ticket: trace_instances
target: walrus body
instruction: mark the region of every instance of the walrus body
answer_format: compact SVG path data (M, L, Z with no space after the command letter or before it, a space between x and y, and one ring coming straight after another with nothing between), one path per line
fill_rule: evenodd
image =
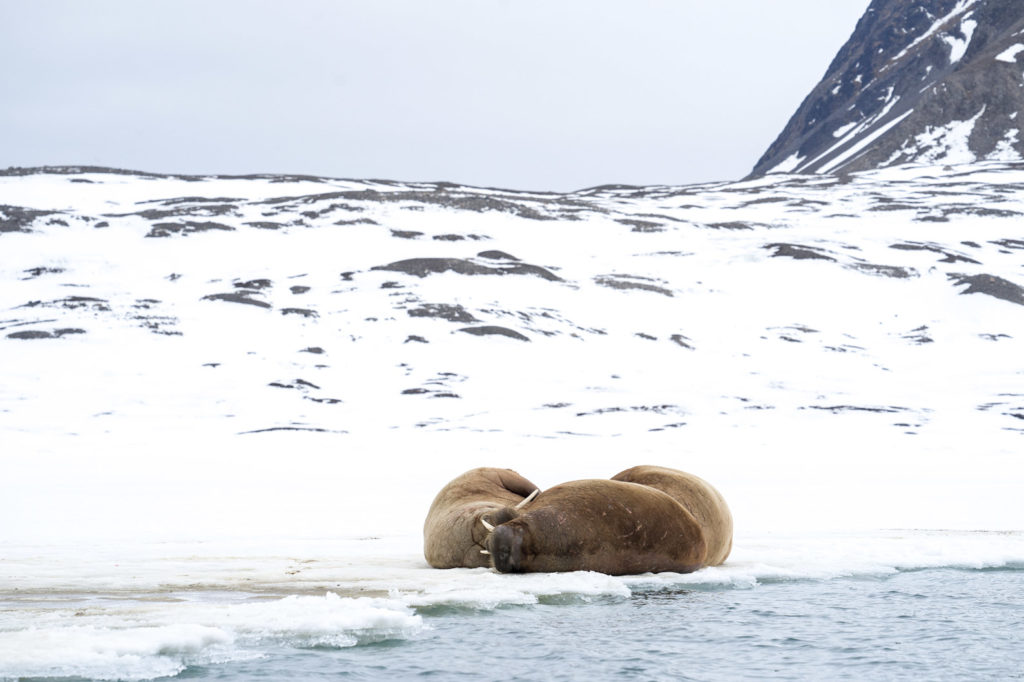
M710 484L697 476L670 468L644 465L631 468L617 474L612 480L642 484L665 492L690 512L700 525L707 545L706 566L716 566L725 562L731 552L733 531L733 522L730 510L721 494Z
M490 567L490 557L480 552L489 530L480 520L486 515L489 523L496 523L491 518L500 519L498 512L506 508L512 510L538 488L511 469L479 468L467 472L448 483L434 499L424 524L424 554L428 563L435 568L474 567Z
M673 497L657 488L632 482L613 480L581 480L558 485L541 493L521 510L503 510L491 524L495 527L484 541L495 569L501 572L550 572L586 570L618 575L652 572L692 572L706 565L707 543L698 520Z

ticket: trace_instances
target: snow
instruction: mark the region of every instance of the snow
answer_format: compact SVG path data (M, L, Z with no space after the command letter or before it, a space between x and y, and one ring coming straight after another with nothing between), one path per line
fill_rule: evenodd
M943 35L942 38L950 48L950 63L955 64L961 60L965 54L969 46L975 30L977 27L977 21L967 18L961 22L960 31L965 37L961 39L950 35Z
M976 155L970 150L969 141L975 125L987 109L984 105L979 112L971 118L963 121L954 120L944 126L929 126L925 131L906 143L901 150L920 163L931 164L943 162L957 164L971 163L976 160ZM1005 140L1001 144L999 150L1006 151Z
M1008 162L1024 160L1016 148L1019 144L1019 129L1013 128L1006 131L1004 136L997 145L995 150L986 157L987 160Z
M20 675L51 677L56 669L66 676L111 679L147 679L177 675L189 665L251 657L245 647L255 642L276 642L302 648L353 646L360 643L408 638L423 630L422 618L409 607L388 599L344 598L329 592L320 596L293 595L272 601L222 604L194 601L168 608L167 603L144 606L135 612L115 608L101 616L93 609L82 610L74 627L69 627L52 618L32 630L5 632L0 639L0 674L16 669ZM150 623L140 628L132 621L141 617ZM11 626L0 618L0 627Z
M858 126L859 121L854 121L847 124L843 125L836 129L833 133L833 137L839 138L845 136L852 130Z
M770 174L783 174L792 172L798 167L799 167L805 157L799 155L798 150L767 172Z
M334 226L335 215L316 226L275 231L242 227L268 205L239 202L238 229L146 240L147 221L130 215L97 230L72 219L27 234L4 233L3 320L31 322L7 329L79 327L85 334L33 341L0 338L4 346L0 412L8 470L2 498L4 537L14 540L133 536L154 527L170 538L243 535L408 532L442 483L474 465L514 466L543 486L578 477L607 477L642 460L692 469L738 494L729 496L754 524L793 524L801 515L786 507L760 504L747 475L726 463L736 453L757 451L797 425L801 438L774 455L796 469L839 447L844 432L855 449L893 428L853 413L841 418L807 409L809 405L906 406L911 413L893 420L927 420L940 453L949 451L943 413L957 426L961 396L942 390L949 377L932 375L931 362L962 366L957 357L983 349L989 362L998 363L1007 344L978 341L976 334L1014 326L1001 313L1010 303L955 296L943 274L892 281L826 262L770 258L766 243L816 244L836 259L849 252L872 263L893 264L892 241L979 240L1013 236L973 222L970 235L902 218L893 225L824 215L862 215L871 183L815 189L769 178L636 200L610 194L594 204L616 216L664 215L662 232L633 232L601 212L578 221L534 221L495 211L481 213L426 206L415 212L385 202L354 213L380 223ZM66 207L72 191L88 209L113 201L109 214L127 212L149 186L155 196L255 196L351 189L351 184L279 187L270 182L213 180L166 188L158 181L75 184L60 176L33 176L0 182L0 203ZM563 284L520 275L472 277L447 272L421 279L370 268L406 258L468 256L491 247L556 271ZM511 326L532 340L476 339L446 320L410 317L405 309L423 303L459 304L484 323ZM382 464L390 461L389 485L407 505L373 503L374 515L360 514L368 500L335 494L343 480L378 480ZM259 277L275 283L259 294L271 309L203 299ZM56 301L71 295L104 299L112 311L22 306L28 301ZM903 336L925 324L945 342L906 350ZM150 333L132 318L140 314L172 318L167 335ZM1001 379L997 363L984 372L967 365L962 380ZM451 242L428 238L449 233L488 235L488 240ZM760 227L750 230L709 229L700 226L738 221ZM586 460L558 455L576 441L586 444ZM931 260L908 252L906 266L923 273ZM828 209L786 209L803 200L825 201ZM904 477L928 467L909 452ZM390 230L422 230L423 239L395 239ZM291 306L314 310L317 318L280 314ZM778 197L786 202L743 205L746 197ZM43 266L66 270L28 278L25 270ZM833 496L827 468L814 486ZM609 279L666 291L599 285ZM51 491L60 504L38 504L41 489ZM260 431L299 426L323 432ZM1016 265L996 275L1020 280ZM951 524L958 516L925 506ZM157 301L154 310L138 310L139 300ZM881 505L876 523L896 513ZM51 191L26 192L46 179ZM669 340L682 334L695 351ZM304 295L289 292L295 284L311 287ZM831 527L840 521L824 516L814 521ZM458 399L430 398L436 393L457 393ZM406 342L414 334L431 343ZM298 352L322 346L324 354Z
M817 173L828 173L834 170L863 150L876 140L900 123L912 113L913 108L883 124L874 130L860 138L857 142L823 165L818 169ZM879 119L884 113L874 118Z
M1024 51L1024 44L1020 43L1015 43L994 58L998 61L1014 64L1016 63L1016 57L1020 52Z

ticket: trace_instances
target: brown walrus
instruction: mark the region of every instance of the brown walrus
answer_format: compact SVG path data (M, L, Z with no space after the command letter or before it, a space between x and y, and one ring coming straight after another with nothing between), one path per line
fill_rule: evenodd
M729 508L721 494L708 482L692 474L665 467L643 465L628 469L614 476L612 480L631 482L653 487L666 493L688 510L699 523L707 545L706 566L716 566L725 562L731 552L733 531L733 520Z
M505 518L501 513L511 514L527 499L539 490L536 486L513 470L494 468L478 468L469 471L449 482L435 497L424 524L424 554L428 563L435 568L474 567L490 567L490 557L482 553L484 540L488 533L487 527L480 520L486 514L490 523L498 523Z
M491 531L484 541L495 569L501 572L553 572L586 570L618 575L652 572L691 572L707 565L707 544L699 522L692 514L669 494L651 486L616 480L582 480L562 484L544 491L521 509L505 509L484 527Z

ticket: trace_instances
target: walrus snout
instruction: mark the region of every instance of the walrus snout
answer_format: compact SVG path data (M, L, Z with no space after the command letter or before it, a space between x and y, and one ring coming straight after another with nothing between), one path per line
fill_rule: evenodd
M523 561L523 539L524 529L517 525L502 524L496 527L486 540L487 549L490 553L493 566L496 570L502 573L515 573L524 572Z

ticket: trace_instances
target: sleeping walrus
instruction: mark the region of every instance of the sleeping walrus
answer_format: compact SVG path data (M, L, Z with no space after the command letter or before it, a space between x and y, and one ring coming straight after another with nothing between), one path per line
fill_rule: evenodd
M595 479L569 482L547 489L520 510L504 510L502 515L513 518L495 526L484 541L495 569L501 572L536 572L595 571L613 575L634 574L649 572L692 572L706 565L707 547L703 532L694 516L669 495L655 488L631 482Z
M495 569L501 572L567 571L590 570L616 575L666 571L687 572L723 563L732 549L732 518L728 506L716 489L702 479L678 470L652 466L638 466L622 472L609 480L582 480L558 485L539 494L534 500L480 519L491 533L484 541Z
M723 497L713 486L697 476L671 468L643 465L628 469L612 477L613 480L637 483L659 489L673 498L695 517L702 530L707 546L706 566L716 566L725 562L731 552L733 528L733 522L730 510Z
M487 514L487 525L499 523L508 515L514 514L523 501L538 491L537 487L511 469L477 468L465 473L448 483L436 496L430 508L424 526L424 554L428 563L435 568L473 567L487 567L491 565L490 558L481 552L484 540L488 534L487 526L480 520Z

